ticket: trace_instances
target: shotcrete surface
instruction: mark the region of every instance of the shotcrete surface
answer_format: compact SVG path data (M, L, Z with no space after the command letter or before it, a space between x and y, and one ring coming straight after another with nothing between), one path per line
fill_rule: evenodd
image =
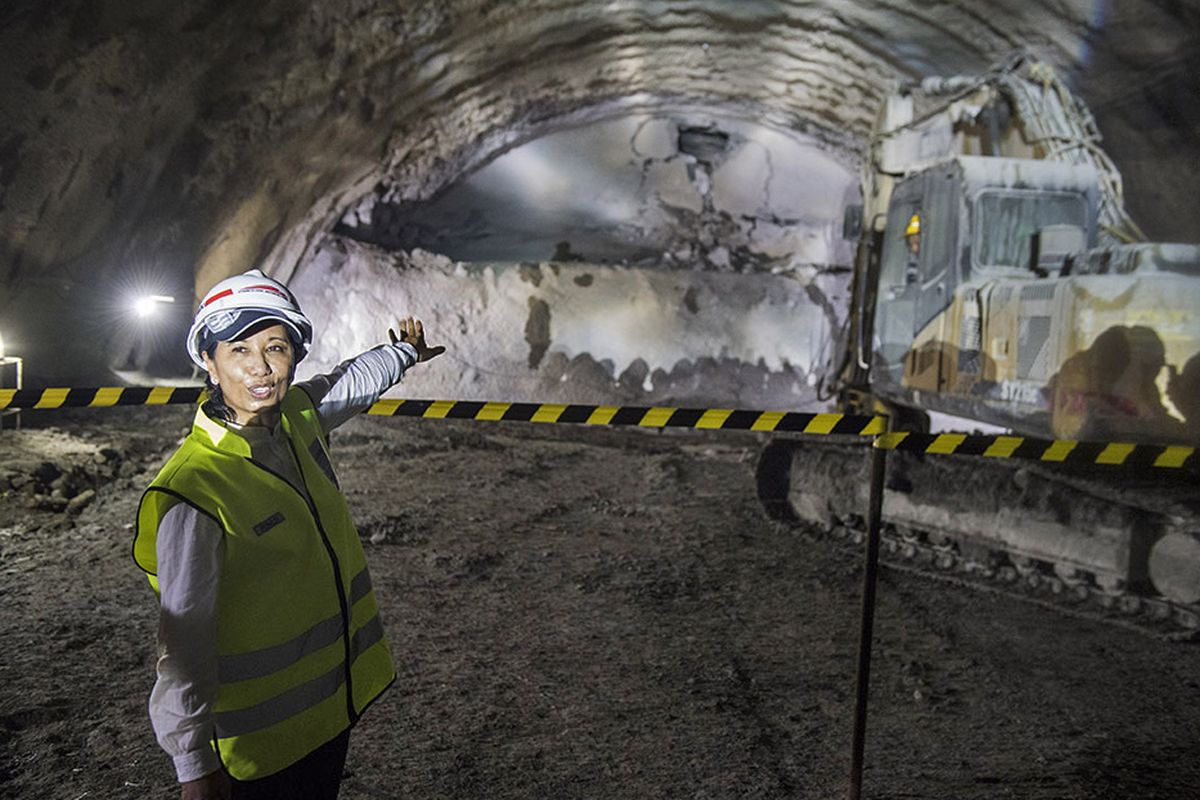
M644 431L360 417L332 434L335 459L368 555L400 678L355 730L343 798L586 797L829 798L846 792L860 593L860 558L807 530L778 527L764 519L754 498L753 461L762 440L755 434ZM880 584L864 789L869 797L1192 798L1200 780L1199 651L991 595L979 594L884 570ZM23 431L1 430L0 565L0 793L4 798L177 798L170 765L155 743L144 710L154 667L155 598L129 558L130 528L140 491L188 428L189 408L27 413ZM48 498L57 473L59 495L94 496L61 513Z
M1022 47L1057 66L1092 106L1108 152L1122 170L1131 211L1153 240L1195 241L1197 213L1197 3L1152 1L1043 3L958 0L924 5L813 0L739 3L687 0L600 4L558 0L412 0L403 4L367 0L339 3L127 0L117 3L10 0L0 13L0 331L28 362L29 376L52 382L104 375L111 348L108 303L122 307L123 286L164 281L203 292L219 279L256 265L286 280L334 224L380 186L397 202L422 201L523 143L625 114L661 114L690 109L819 141L850 164L858 161L881 100L899 81L982 71ZM750 176L764 166L749 152L725 167ZM815 185L825 176L804 164L793 186ZM843 195L835 190L826 203L836 220Z
M347 353L359 352L380 342L399 317L412 315L423 321L430 343L449 347L438 369L412 371L389 396L515 401L825 409L812 389L827 357L846 302L849 275L804 268L784 274L737 275L715 272L684 272L577 263L465 264L425 252L391 253L340 237L328 236L314 259L289 283L320 334L297 374L301 377L333 369Z

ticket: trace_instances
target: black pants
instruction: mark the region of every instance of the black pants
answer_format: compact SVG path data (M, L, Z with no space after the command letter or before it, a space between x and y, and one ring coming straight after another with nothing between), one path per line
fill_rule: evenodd
M232 780L232 800L336 800L346 759L350 731L346 730L337 737L306 756L296 763L273 775L256 780L244 781Z

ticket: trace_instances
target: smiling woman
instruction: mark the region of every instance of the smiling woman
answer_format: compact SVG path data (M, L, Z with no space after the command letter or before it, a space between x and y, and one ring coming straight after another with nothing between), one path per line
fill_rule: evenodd
M260 425L271 427L278 421L279 407L289 388L295 362L292 342L284 325L266 320L254 324L251 328L231 341L217 342L210 352L206 350L203 355L210 382L222 396L231 421L243 425Z
M445 348L426 346L421 322L409 317L400 321L400 336L341 364L332 372L292 385L295 367L312 343L313 326L288 288L255 269L220 282L205 295L186 341L190 357L207 371L209 398L197 411L192 432L147 489L139 507L133 557L160 596L158 677L150 698L150 717L161 746L172 757L184 800L279 797L324 799L337 796L351 726L396 677L361 546L325 444L329 431L371 405L412 366L440 354Z

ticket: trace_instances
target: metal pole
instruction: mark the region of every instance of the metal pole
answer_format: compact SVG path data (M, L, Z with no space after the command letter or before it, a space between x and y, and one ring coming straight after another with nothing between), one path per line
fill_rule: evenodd
M866 549L863 582L861 621L856 682L857 686L854 724L852 740L849 800L858 800L861 796L864 746L869 688L870 664L877 577L882 505L887 451L875 442L872 448L869 505L867 519Z

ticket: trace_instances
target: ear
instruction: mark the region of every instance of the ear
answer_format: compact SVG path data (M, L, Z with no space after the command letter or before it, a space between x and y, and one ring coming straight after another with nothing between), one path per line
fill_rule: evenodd
M202 352L201 355L210 380L215 385L219 385L216 374L216 370L217 368L214 359L206 352Z

